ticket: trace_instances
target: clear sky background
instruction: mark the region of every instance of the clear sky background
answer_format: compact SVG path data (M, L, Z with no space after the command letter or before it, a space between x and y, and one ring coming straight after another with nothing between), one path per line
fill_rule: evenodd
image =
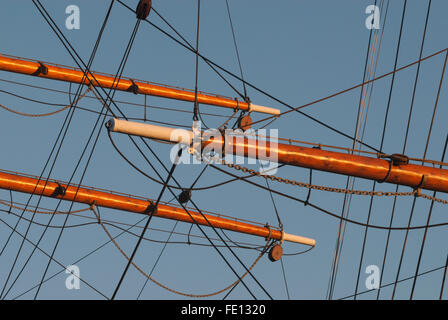
M358 84L362 79L370 31L365 27L366 7L375 1L355 0L330 1L288 0L281 1L229 0L245 80L293 106L298 106ZM339 220L298 202L275 195L274 199L286 232L316 239L317 246L308 253L283 258L290 299L326 299ZM27 118L0 109L1 168L40 176L67 111L51 117ZM142 22L124 72L125 76L194 89L195 77L195 56L148 24ZM176 290L200 294L218 291L237 279L212 247L169 243L153 273L155 279ZM0 53L76 66L73 60L31 2L7 0L0 3L0 19L2 26ZM103 129L82 184L156 199L161 187L138 173L117 154ZM275 225L277 220L269 193L243 182L234 182L217 188L193 193L193 199L201 209ZM105 0L42 0L43 4L83 59L88 60L110 2ZM200 50L203 55L235 73L239 72L225 0L201 0ZM422 63L410 128L407 155L419 158L423 156L444 60L444 53ZM116 1L93 65L93 70L115 74L134 26L135 16ZM383 150L387 153L401 153L416 71L414 66L396 74ZM111 243L79 263L81 277L110 298L127 261ZM93 113L77 110L51 175L53 179L69 180L97 118ZM268 127L278 130L281 137L351 148L352 141L294 112L280 118ZM306 108L304 112L350 135L354 133L360 94L358 89ZM354 294L365 228L347 224L333 299ZM54 258L68 266L109 239L98 224L65 229ZM402 66L418 60L428 1L408 0L397 66ZM64 91L70 88L66 83L0 72L0 89L47 102L68 104L68 95L1 81L8 80ZM154 1L153 6L192 44L196 38L197 2L192 0ZM390 1L386 24L377 33L384 32L376 74L380 75L393 70L404 1ZM379 149L391 81L391 76L375 82L363 141ZM433 0L423 57L447 47L446 35L448 2ZM264 256L252 272L274 299L288 299L280 261L273 263ZM442 88L427 155L428 159L440 160L447 132L448 101L446 81ZM429 230L421 265L420 272L443 266L448 252L446 246L447 228L440 227ZM65 286L66 273L62 273L44 284L39 294L39 299L104 299L82 282L80 290L67 290ZM360 278L359 291L365 291L366 266L382 264L387 231L369 229ZM6 299L12 299L40 282L48 258L37 251ZM405 231L393 231L382 283L395 282ZM236 93L202 61L199 67L199 89L234 97ZM404 278L414 274L424 230L410 231L400 276ZM438 299L443 269L418 278L414 299ZM12 109L30 113L51 112L56 107L34 103L0 92L0 103ZM164 244L144 240L134 261L145 270L151 270ZM2 290L22 239L14 234L0 259L0 286ZM341 216L344 195L313 191L309 201ZM394 198L374 198L370 224L388 226ZM147 108L147 119L191 126L192 114ZM146 279L131 267L117 297L135 300ZM129 158L151 175L155 175L126 137L114 135L116 142ZM367 220L370 197L353 196L349 214L351 219L362 222ZM184 186L190 186L204 165L181 165L173 174ZM413 198L398 198L393 226L406 227ZM346 177L313 171L313 184L345 188ZM183 299L149 282L140 297L146 299ZM430 201L418 199L411 224L416 226L426 224ZM66 30L67 5L79 5L81 21L80 30ZM276 175L300 181L309 181L309 169L282 167ZM134 214L102 209L102 216L132 225L143 217ZM147 97L148 104L192 111L193 103ZM206 186L227 180L228 176L208 167L197 186ZM288 110L285 106L250 88L248 94L254 103ZM271 182L272 188L304 200L307 190ZM60 229L50 228L41 242L41 248L51 253ZM446 205L434 204L431 223L447 222ZM149 142L167 166L171 166L168 145ZM259 254L254 250L234 249L248 267ZM143 118L142 107L118 103L127 116ZM12 276L13 280L33 248L25 243ZM396 298L409 299L412 280L398 284ZM126 252L132 252L137 237L124 235L117 240ZM229 299L250 299L248 291L240 283L230 295ZM256 283L248 277L244 281L256 297L262 299L268 298ZM154 218L149 227L171 230L176 222ZM142 104L145 97L118 92L115 99ZM232 239L263 245L265 240L227 232ZM100 111L101 103L85 97L78 106ZM201 105L202 112L229 116L232 111ZM218 127L226 118L204 115L207 126ZM29 231L29 238L37 242L44 228L34 224ZM3 222L0 226L0 246L4 245L11 231ZM240 275L245 271L227 250L221 250ZM145 234L152 239L166 241L168 233L151 230ZM284 253L304 251L304 245L284 244ZM373 182L357 179L355 189L370 190ZM14 226L18 217L1 212L0 218ZM148 19L172 33L152 11ZM188 234L190 225L179 222L175 231ZM164 178L166 173L150 153L145 152ZM25 203L30 196L13 193L13 201ZM57 201L44 199L40 205L54 210ZM68 225L92 221L72 216L68 220ZM381 299L391 299L391 286L381 290ZM395 191L395 185L380 184L376 190ZM52 262L47 277L62 268ZM360 295L359 299L376 299L376 292ZM39 214L35 221L46 224L50 217ZM51 223L60 227L65 217L59 215ZM186 242L186 235L175 235L170 240ZM19 232L26 232L28 221L19 223ZM0 198L8 200L11 194L3 189ZM139 1L124 0L134 9ZM236 88L242 90L241 82L231 79ZM20 298L33 298L35 291L31 291ZM82 172L78 169L74 181L78 183ZM115 235L121 231L109 226L110 232ZM167 191L162 199L168 201L172 198ZM68 209L70 203L62 203L61 210ZM255 177L256 183L265 184L263 179ZM195 226L191 234L201 235ZM38 197L33 197L31 204L37 204ZM255 121L264 115L253 115ZM399 191L411 191L403 186ZM75 210L86 206L75 205Z

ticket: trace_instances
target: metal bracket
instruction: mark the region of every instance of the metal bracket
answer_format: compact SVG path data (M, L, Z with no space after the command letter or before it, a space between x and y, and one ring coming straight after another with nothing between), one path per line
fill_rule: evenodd
M40 74L44 75L47 75L48 73L48 67L43 64L42 62L38 61L39 65L40 64L38 68L32 75L37 76L42 75Z
M147 207L144 212L146 214L155 214L157 211L157 206L155 206L155 205L151 200L150 203Z

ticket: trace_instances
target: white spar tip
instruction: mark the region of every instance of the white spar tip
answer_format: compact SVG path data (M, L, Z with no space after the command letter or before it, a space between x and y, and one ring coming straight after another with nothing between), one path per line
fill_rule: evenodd
M257 112L274 115L278 115L280 114L280 110L274 108L262 106L250 103L249 107L249 111L252 112Z
M283 232L282 241L286 241L298 243L311 246L314 247L316 243L317 242L313 239L300 236L296 235L289 234L285 232Z
M106 125L109 131L133 135L177 143L181 143L189 145L191 144L193 137L193 133L190 131L182 129L178 129L136 122L117 119L115 118L109 120Z

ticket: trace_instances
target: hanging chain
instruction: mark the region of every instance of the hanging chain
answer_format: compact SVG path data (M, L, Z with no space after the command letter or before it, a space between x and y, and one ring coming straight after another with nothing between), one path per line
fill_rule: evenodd
M133 266L144 276L158 286L172 293L192 298L202 298L211 297L217 295L226 291L230 289L239 283L255 266L259 261L264 254L272 247L273 243L269 243L267 240L264 248L252 264L242 276L234 282L223 289L211 293L205 294L195 294L182 292L178 290L173 289L159 282L152 277L148 274L140 267L132 261L130 261ZM104 224L101 220L94 203L89 208L95 216L101 226L110 240L128 262L130 258L112 236Z

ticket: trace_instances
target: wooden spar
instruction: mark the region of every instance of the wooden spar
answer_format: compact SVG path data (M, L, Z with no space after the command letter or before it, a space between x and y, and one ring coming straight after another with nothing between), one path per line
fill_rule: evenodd
M136 93L173 99L178 100L195 102L195 92L163 85L122 79L114 84L114 76L91 72L84 82L87 85L91 84L105 88L111 88L116 86L116 89L120 91L130 91ZM47 63L44 65L37 62L2 56L0 54L0 70L17 73L36 76L49 79L64 81L75 83L81 83L83 79L84 73L77 69L52 65ZM197 98L198 103L221 107L276 115L280 113L280 109L266 107L229 98L210 94L198 93Z
M223 137L218 132L218 136L208 140L202 139L202 147L211 147L215 150L221 151L225 143L225 153L273 161L279 163L308 168L384 182L408 186L412 188L419 188L448 193L448 170L405 163L396 163L382 159L323 150L311 148L251 139L244 137L229 136ZM108 130L173 142L181 142L191 146L194 132L181 129L176 129L154 125L144 124L136 122L114 119L108 122Z
M53 181L48 181L45 185L45 178L39 179L16 174L0 172L0 188L20 192L39 195L81 203L131 212L141 214L149 214L149 208L151 208L152 201L117 194L110 192L101 191L84 187L72 186L67 186L66 184ZM315 246L315 240L308 238L286 233L280 230L252 224L227 218L206 214L203 217L200 213L190 210L191 217L184 209L159 203L154 216L169 219L181 221L189 223L197 223L204 226L209 226L246 234L278 240L299 243L311 246Z

